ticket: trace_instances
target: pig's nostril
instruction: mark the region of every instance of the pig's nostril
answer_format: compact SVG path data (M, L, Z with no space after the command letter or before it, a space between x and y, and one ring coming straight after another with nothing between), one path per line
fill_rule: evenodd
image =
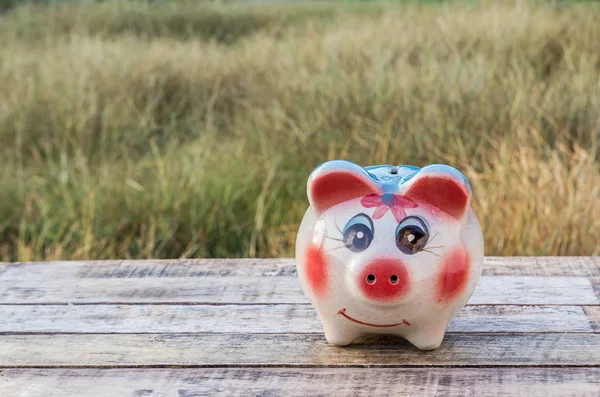
M395 259L382 258L384 259L377 259L363 267L353 280L353 284L358 287L359 291L368 302L375 304L395 304L407 295L411 287L411 283L410 276L406 267L403 262Z

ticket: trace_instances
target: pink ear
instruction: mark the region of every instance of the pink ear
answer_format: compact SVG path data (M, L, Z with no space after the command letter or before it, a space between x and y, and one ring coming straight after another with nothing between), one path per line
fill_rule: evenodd
M418 202L423 202L431 205L445 212L451 216L460 219L466 212L470 204L471 190L467 180L459 171L451 167L443 165L433 165L422 168L412 179L405 195Z
M316 168L309 178L307 188L309 200L312 208L318 214L334 206L343 202L378 192L377 184L363 168L351 162L339 160L327 162Z

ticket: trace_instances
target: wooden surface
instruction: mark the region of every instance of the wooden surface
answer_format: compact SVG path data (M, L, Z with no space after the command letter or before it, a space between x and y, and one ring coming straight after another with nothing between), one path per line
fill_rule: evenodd
M4 396L24 396L43 395L35 390L51 390L47 397L96 396L131 396L135 397L156 396L190 397L209 396L289 396L293 397L324 396L443 396L451 397L484 396L568 397L573 396L597 396L600 385L600 368L380 368L199 368L153 369L56 369L7 370L0 374L0 390L5 392Z
M488 257L485 262L482 280L468 305L452 320L442 346L433 352L421 352L400 338L384 336L363 338L350 347L338 348L326 343L318 316L302 293L292 259L70 262L0 264L0 396L177 396L385 396L389 395L412 396L600 396L600 257Z

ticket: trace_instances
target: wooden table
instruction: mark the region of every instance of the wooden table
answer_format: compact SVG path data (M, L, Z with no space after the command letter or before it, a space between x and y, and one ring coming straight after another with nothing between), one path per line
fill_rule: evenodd
M452 322L441 348L425 353L394 337L370 337L351 347L339 348L326 344L318 318L302 292L292 259L261 260L131 261L0 264L0 397L120 396L308 396L313 395L332 396L357 395L452 396L516 395L533 396L600 396L600 257L487 257L479 286L469 303Z

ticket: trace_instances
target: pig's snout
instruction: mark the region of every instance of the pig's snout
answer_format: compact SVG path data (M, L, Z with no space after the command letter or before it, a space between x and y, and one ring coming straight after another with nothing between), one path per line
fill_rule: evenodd
M380 259L370 263L359 272L357 281L360 289L365 298L376 303L382 303L387 304L394 303L406 296L410 288L410 283L408 271L403 263L397 260L391 259Z

